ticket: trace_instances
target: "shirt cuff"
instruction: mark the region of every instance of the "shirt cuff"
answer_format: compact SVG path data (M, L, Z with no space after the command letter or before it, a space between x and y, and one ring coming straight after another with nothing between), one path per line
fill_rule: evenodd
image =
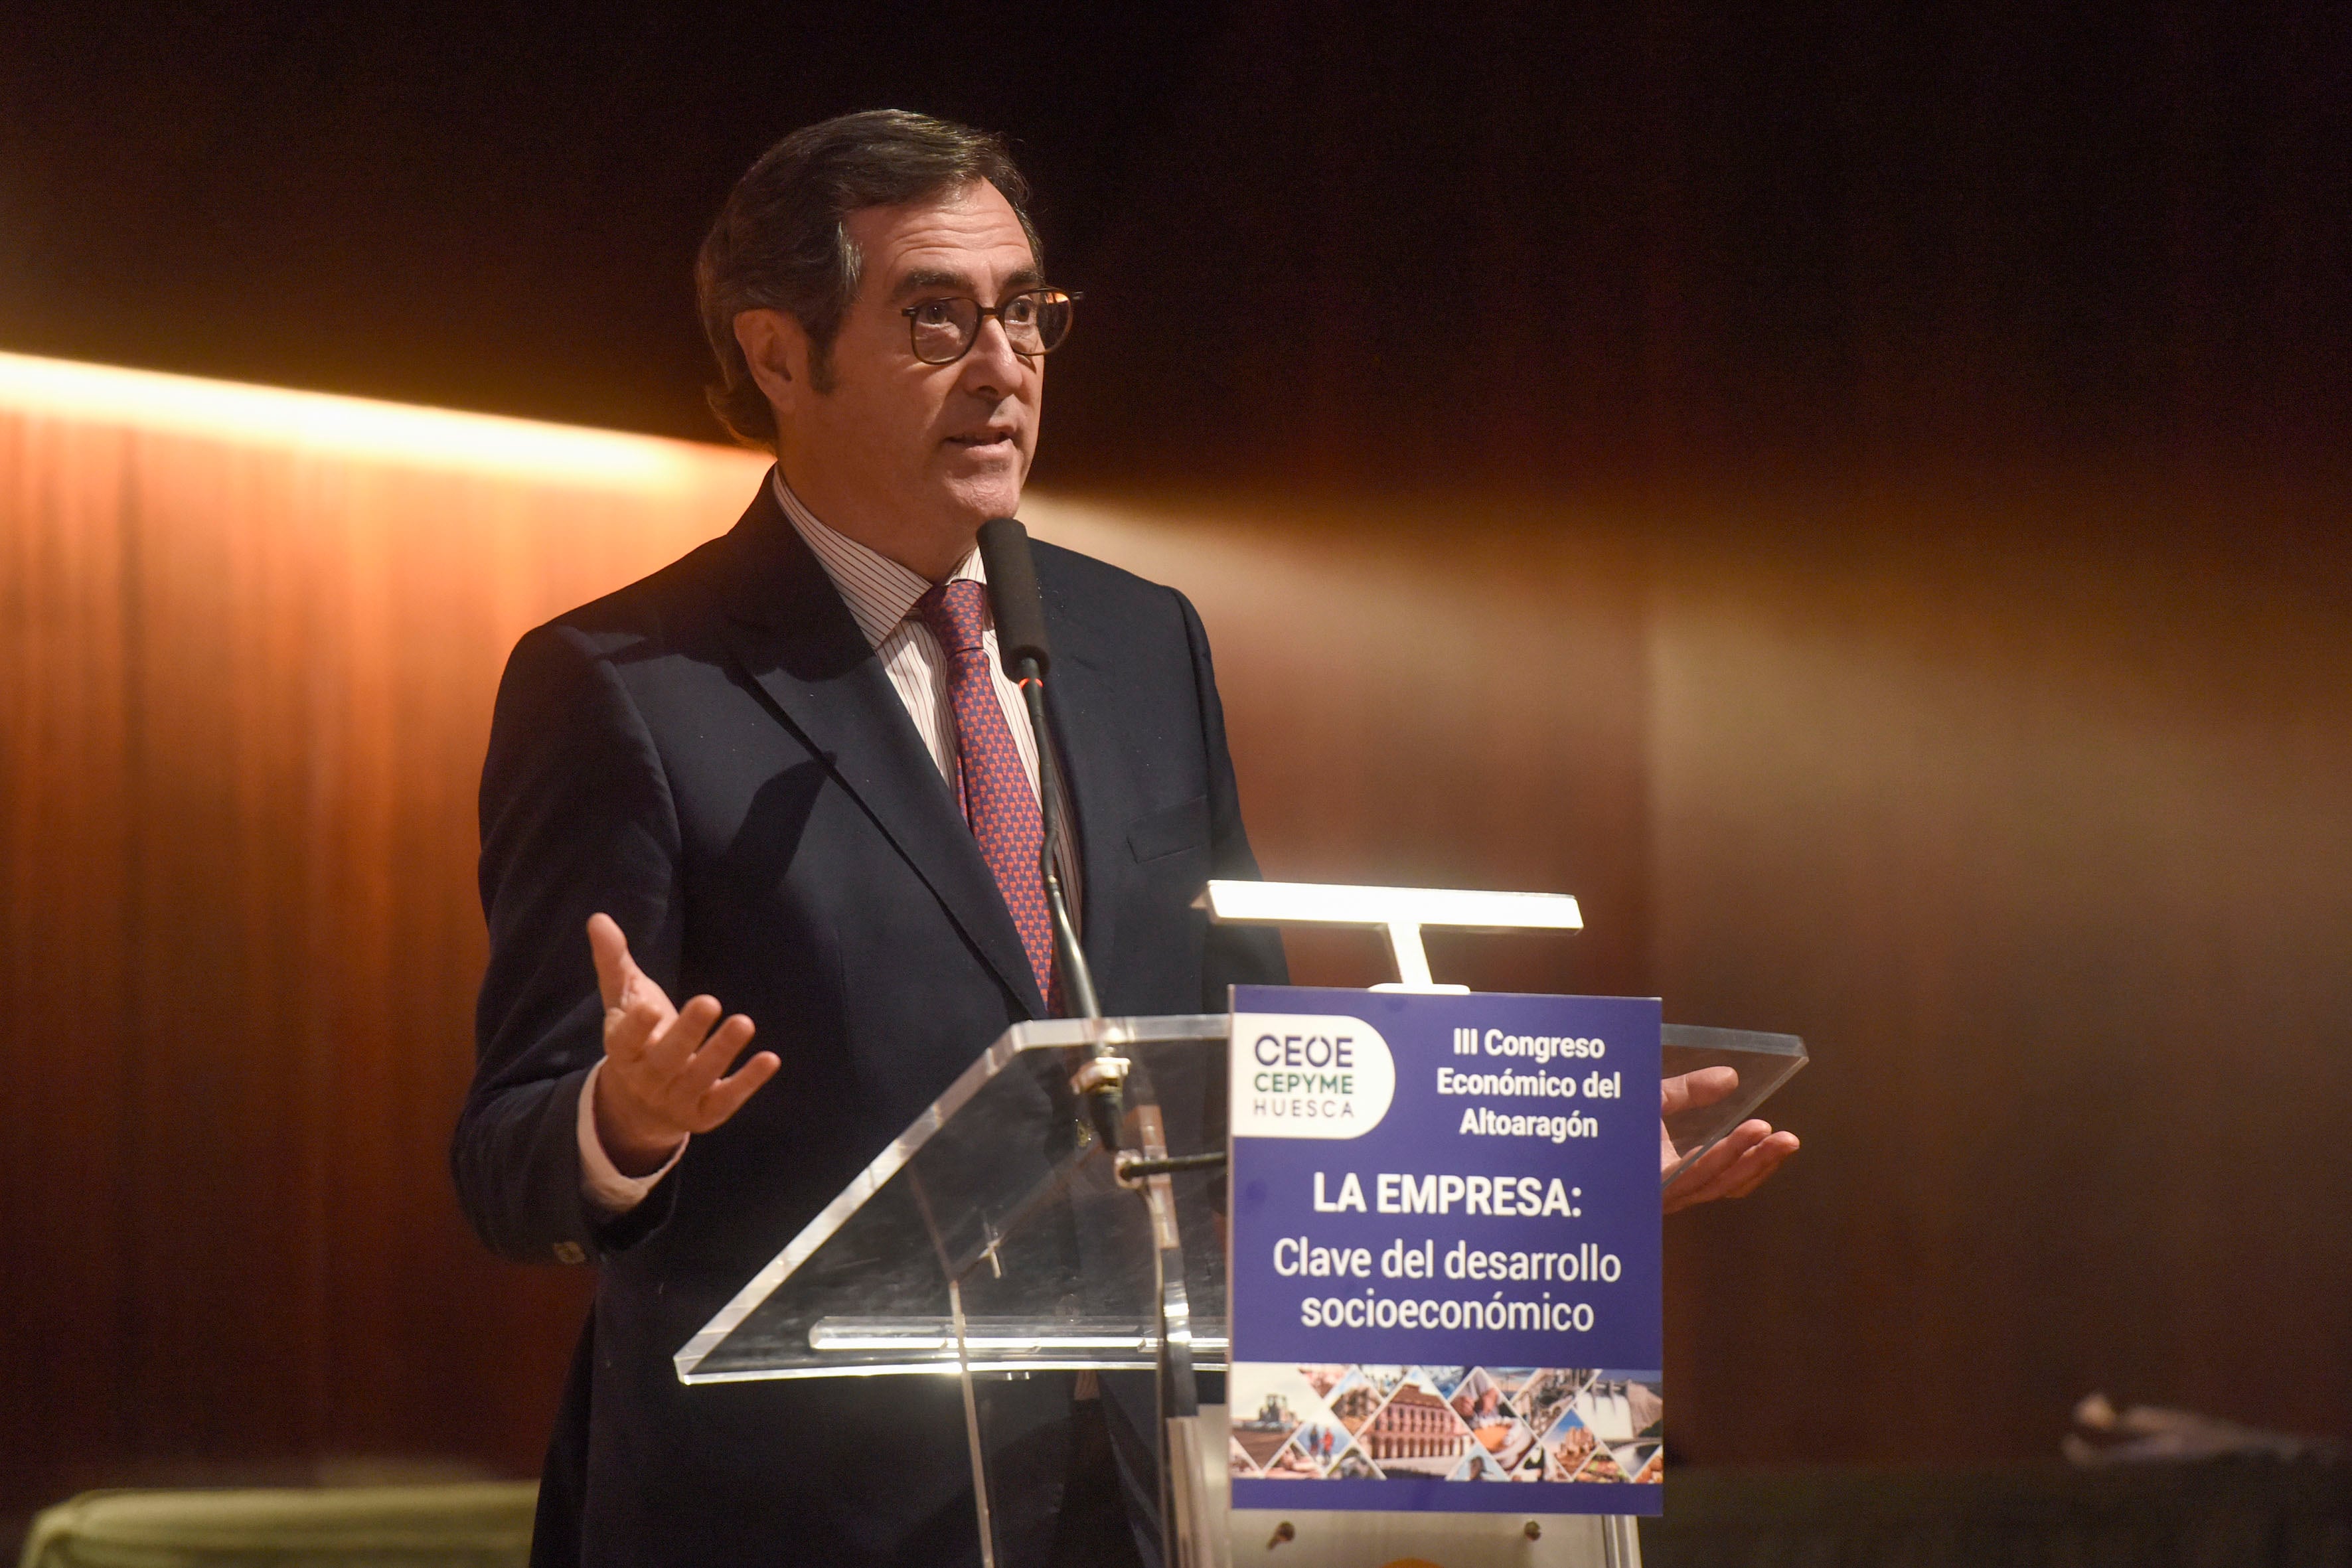
M581 1163L583 1195L608 1215L615 1217L632 1211L677 1163L689 1140L682 1138L677 1149L659 1169L643 1177L628 1177L618 1171L605 1152L597 1134L594 1111L594 1091L604 1063L601 1059L590 1071L579 1095L576 1131Z

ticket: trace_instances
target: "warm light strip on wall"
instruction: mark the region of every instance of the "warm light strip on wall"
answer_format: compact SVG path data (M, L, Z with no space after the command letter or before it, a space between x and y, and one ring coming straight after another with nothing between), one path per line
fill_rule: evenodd
M728 448L582 427L340 395L0 353L0 411L274 447L322 452L411 467L488 471L604 487L670 489L705 471L711 459L737 456Z

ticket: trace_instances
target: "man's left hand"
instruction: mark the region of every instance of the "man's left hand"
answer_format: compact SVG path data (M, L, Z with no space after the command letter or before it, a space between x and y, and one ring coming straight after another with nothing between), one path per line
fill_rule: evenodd
M1795 1133L1775 1131L1766 1121L1751 1119L1737 1126L1685 1170L1664 1193L1664 1209L1667 1214L1713 1199L1745 1197L1770 1176L1801 1145ZM1738 1071L1728 1067L1715 1067L1667 1079L1662 1081L1661 1172L1671 1170L1679 1159L1663 1118L1723 1100L1738 1087Z

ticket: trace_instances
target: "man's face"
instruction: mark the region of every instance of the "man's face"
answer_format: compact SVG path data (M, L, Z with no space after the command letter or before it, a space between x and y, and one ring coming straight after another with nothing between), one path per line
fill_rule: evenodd
M954 545L949 565L962 556L979 522L1015 511L1035 445L1042 392L1043 360L1013 353L998 321L984 320L969 353L953 363L932 366L915 358L905 309L932 299L963 295L989 307L1043 281L1021 223L1004 195L986 182L976 182L925 202L856 211L846 222L863 261L859 291L832 347L830 391L816 394L807 382L804 350L787 402L780 401L780 456L787 479L822 520L923 571L908 553L933 555ZM903 537L908 549L887 547Z

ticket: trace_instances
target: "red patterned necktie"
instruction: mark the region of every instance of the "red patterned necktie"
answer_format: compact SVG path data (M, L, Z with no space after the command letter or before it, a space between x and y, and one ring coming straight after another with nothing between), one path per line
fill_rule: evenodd
M913 607L937 639L947 660L948 686L961 761L961 795L964 815L1013 920L1043 995L1053 1005L1055 958L1052 924L1041 875L1042 824L1038 802L996 692L983 640L985 588L979 581L960 580L934 585Z

